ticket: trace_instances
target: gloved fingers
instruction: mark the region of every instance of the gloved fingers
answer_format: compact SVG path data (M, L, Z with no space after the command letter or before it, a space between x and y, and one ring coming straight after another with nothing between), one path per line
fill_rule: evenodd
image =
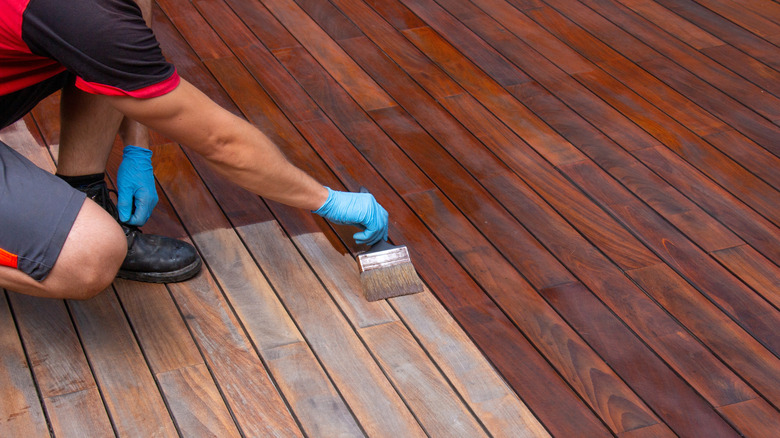
M126 223L137 226L142 226L147 222L152 212L158 201L158 197L156 191L151 193L144 189L140 189L136 191L134 198L134 208L132 216Z
M372 216L372 219L368 223L360 224L366 228L361 232L356 233L352 236L358 244L363 244L372 245L382 240L388 240L388 214L382 207L376 204L376 210Z
M117 195L118 199L117 206L119 217L120 222L126 222L130 220L132 210L133 200L133 193L132 189L127 188L120 186L118 189Z
M372 230L366 229L366 230L353 234L353 239L359 244L365 244L370 246L382 240L383 235L381 230Z

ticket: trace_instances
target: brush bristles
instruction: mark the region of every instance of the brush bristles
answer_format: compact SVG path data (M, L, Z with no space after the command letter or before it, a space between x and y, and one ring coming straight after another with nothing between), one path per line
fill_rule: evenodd
M423 290L423 284L411 263L402 263L396 265L368 270L361 273L360 277L365 296L368 301L373 301L422 292Z

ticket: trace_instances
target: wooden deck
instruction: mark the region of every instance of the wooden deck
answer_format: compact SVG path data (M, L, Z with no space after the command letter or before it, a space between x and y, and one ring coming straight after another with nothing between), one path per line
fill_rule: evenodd
M224 106L266 130L294 162L333 188L354 190L367 185L391 214L390 240L407 245L429 291L373 304L361 299L350 229L332 228L313 214L262 201L219 178L186 148L155 137L154 160L161 201L145 231L190 239L204 256L205 270L192 281L164 286L120 281L90 302L36 300L7 291L1 300L0 436L222 436L531 437L780 436L780 2L766 0L156 0L155 29L165 52L184 76ZM56 95L0 136L46 169L52 169L58 140Z

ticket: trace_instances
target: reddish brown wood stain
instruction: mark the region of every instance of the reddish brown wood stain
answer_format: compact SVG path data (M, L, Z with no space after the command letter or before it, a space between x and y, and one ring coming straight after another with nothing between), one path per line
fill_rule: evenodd
M207 268L193 281L166 287L121 281L96 299L85 303L42 302L7 291L1 301L3 360L0 364L0 436L83 435L362 436L726 436L774 437L780 427L780 6L775 0L233 0L158 0L154 11L156 36L180 74L229 110L262 128L294 163L336 190L370 189L391 214L391 240L407 245L428 292L379 303L366 303L360 295L350 229L331 226L312 214L264 201L217 176L201 158L155 134L155 168L162 200L145 231L189 238L202 252ZM59 132L56 95L0 136L38 164L53 170ZM120 155L113 153L108 173L114 174Z

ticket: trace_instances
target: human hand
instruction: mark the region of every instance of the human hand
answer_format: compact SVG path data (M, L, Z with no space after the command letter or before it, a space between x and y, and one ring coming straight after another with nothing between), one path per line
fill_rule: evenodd
M329 194L327 200L315 213L334 223L359 226L365 229L353 235L354 240L359 244L373 245L381 240L388 240L388 213L375 199L370 193L355 193L334 191L327 187Z
M118 200L117 205L120 221L131 225L142 226L149 218L153 209L158 201L151 160L152 152L144 148L128 145L123 149L123 159L118 169L117 178Z

